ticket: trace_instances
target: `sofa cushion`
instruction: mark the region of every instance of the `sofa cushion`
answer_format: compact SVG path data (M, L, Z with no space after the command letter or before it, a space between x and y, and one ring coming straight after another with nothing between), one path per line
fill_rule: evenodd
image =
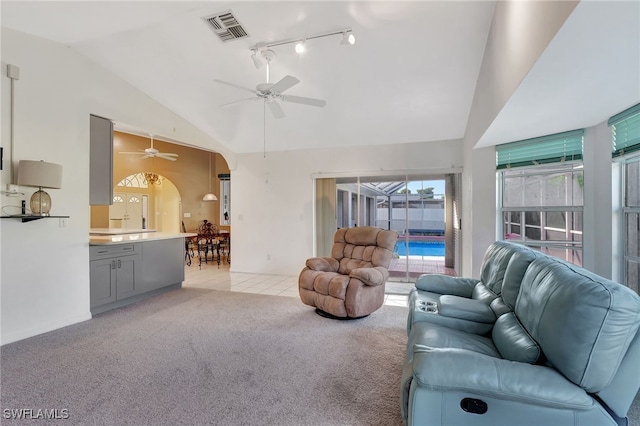
M515 244L502 241L496 241L488 248L485 254L481 270L480 281L490 290L496 295L500 295L503 282L503 278L509 261L511 256L522 247ZM489 304L493 298L486 303Z
M541 353L539 345L535 342L520 323L513 312L509 312L502 315L496 320L492 333L493 342L503 358L513 361L534 364L539 360Z
M537 258L543 256L542 253L534 251L522 245L519 250L513 254L509 262L505 271L502 288L501 295L504 303L512 310L514 309L522 281L525 273L531 263Z
M484 303L478 300L476 300L449 295L441 295L437 304L438 313L443 316L490 324L494 322L496 318L492 310Z
M557 369L570 380L589 392L599 392L611 382L629 345L640 325L640 298L630 289L558 259L545 256L533 261L525 273L515 307L515 313L521 323L534 340L539 344L549 364Z
M476 300L488 305L494 300L498 297L498 294L496 293L490 288L483 283L479 282L474 288L472 292L472 299Z
M435 348L453 348L464 349L475 353L479 353L494 357L501 358L501 356L490 338L427 322L419 322L414 324L408 338L407 351L407 356L412 357L414 346L417 345Z

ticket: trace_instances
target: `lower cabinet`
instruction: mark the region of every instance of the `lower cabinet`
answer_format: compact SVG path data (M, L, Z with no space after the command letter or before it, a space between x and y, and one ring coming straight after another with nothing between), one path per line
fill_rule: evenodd
M92 313L96 314L134 302L154 294L173 288L179 288L184 280L184 238L179 238L171 239L147 241L138 243L90 246L90 308Z
M139 277L141 268L141 255L137 253L136 246L132 245L107 247L92 250L90 265L90 304L92 308L133 296L139 293L138 288Z

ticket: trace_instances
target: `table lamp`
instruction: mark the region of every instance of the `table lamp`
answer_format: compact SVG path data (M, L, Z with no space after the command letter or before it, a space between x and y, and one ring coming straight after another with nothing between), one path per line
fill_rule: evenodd
M51 208L51 198L49 194L41 189L44 188L52 188L57 189L61 188L62 178L62 166L57 164L42 161L20 160L18 167L18 179L17 184L23 186L39 187L38 191L34 192L30 199L30 208L33 215L42 216L48 216Z

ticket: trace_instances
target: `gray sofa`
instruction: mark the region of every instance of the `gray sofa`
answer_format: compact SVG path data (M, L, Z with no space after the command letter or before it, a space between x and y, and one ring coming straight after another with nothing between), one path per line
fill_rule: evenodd
M640 386L640 297L628 288L573 265L511 243L499 242L490 247L485 258L481 280L435 276L422 276L410 298L407 347L401 387L402 411L406 424L414 425L624 425L629 408ZM451 283L452 294L446 294L446 282Z

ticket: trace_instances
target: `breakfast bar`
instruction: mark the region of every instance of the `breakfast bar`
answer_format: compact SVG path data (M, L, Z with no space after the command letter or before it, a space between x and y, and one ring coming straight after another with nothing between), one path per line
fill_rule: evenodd
M166 233L146 231L130 233L126 230L111 231L107 232L95 229L90 231L90 308L93 315L130 304L172 289L180 288L184 279L184 258L185 238L196 236L192 233Z

